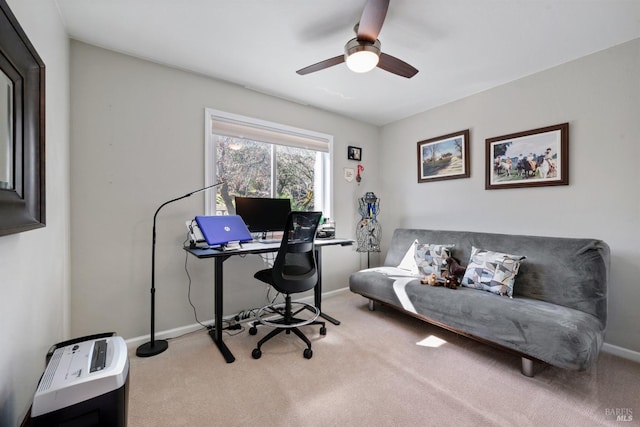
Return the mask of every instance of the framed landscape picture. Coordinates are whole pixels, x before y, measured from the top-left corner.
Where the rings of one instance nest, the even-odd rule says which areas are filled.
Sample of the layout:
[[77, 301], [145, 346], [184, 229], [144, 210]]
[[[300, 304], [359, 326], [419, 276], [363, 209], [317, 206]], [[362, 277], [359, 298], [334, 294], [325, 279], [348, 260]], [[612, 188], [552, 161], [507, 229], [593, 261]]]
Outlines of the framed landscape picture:
[[469, 164], [469, 129], [426, 140], [417, 143], [417, 155], [418, 183], [461, 178], [468, 178], [470, 175]]
[[568, 185], [568, 136], [569, 127], [568, 123], [556, 125], [508, 135], [486, 139], [486, 147], [485, 164], [486, 170], [485, 189], [495, 189]]

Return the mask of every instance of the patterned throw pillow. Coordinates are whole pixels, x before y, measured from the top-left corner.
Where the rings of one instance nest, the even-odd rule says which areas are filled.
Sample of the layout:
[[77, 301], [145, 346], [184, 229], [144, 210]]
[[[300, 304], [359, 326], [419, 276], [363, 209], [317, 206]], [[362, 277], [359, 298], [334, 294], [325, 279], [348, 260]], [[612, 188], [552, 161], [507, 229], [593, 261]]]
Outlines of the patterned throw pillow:
[[512, 299], [515, 278], [518, 272], [521, 262], [527, 257], [485, 250], [472, 247], [470, 259], [464, 275], [461, 281], [462, 286], [484, 290], [500, 295], [507, 295]]
[[425, 276], [428, 276], [435, 272], [437, 279], [442, 279], [443, 261], [450, 256], [450, 252], [454, 245], [450, 244], [422, 244], [418, 243], [415, 248], [415, 260], [420, 273]]

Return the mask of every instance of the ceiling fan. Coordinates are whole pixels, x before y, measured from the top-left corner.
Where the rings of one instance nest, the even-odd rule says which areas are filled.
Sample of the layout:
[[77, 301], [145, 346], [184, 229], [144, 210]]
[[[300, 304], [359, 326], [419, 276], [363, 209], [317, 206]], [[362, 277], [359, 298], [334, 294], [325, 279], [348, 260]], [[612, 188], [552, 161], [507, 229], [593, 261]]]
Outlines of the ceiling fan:
[[376, 67], [403, 77], [411, 78], [419, 71], [406, 62], [387, 54], [381, 52], [381, 44], [378, 39], [378, 35], [382, 27], [389, 5], [389, 0], [367, 0], [359, 22], [354, 28], [357, 36], [346, 43], [344, 54], [319, 62], [296, 71], [300, 75], [305, 75], [346, 62], [348, 67], [355, 72], [367, 72]]

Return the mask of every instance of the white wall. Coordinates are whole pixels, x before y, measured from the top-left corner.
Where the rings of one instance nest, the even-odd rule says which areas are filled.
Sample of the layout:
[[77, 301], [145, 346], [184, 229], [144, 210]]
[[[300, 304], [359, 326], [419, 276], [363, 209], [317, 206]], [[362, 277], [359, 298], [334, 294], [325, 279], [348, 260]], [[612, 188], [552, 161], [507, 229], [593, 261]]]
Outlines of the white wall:
[[9, 0], [8, 4], [46, 66], [46, 227], [18, 234], [0, 237], [0, 426], [16, 426], [22, 421], [31, 403], [36, 386], [45, 366], [44, 359], [47, 350], [51, 345], [68, 337], [69, 262], [68, 157], [69, 108], [68, 89], [68, 40], [53, 0]]
[[[640, 352], [640, 312], [637, 308], [640, 301], [640, 244], [640, 199], [639, 195], [640, 121], [640, 39], [627, 43], [397, 122], [383, 128], [380, 159], [384, 159], [381, 197], [391, 209], [385, 209], [381, 216], [386, 244], [396, 226], [574, 237], [593, 237], [602, 239], [610, 245], [612, 254], [608, 307], [609, 311], [606, 343]], [[565, 122], [570, 122], [569, 160], [570, 164], [569, 186], [485, 191], [485, 139]], [[471, 133], [470, 153], [471, 178], [417, 184], [417, 141], [469, 128]]]
[[[163, 202], [204, 186], [204, 111], [207, 107], [334, 135], [334, 214], [338, 236], [355, 237], [355, 224], [358, 219], [356, 198], [377, 185], [377, 176], [366, 173], [362, 184], [344, 182], [343, 167], [357, 165], [346, 159], [347, 145], [362, 146], [365, 166], [378, 164], [379, 128], [187, 72], [148, 62], [72, 40], [71, 45], [71, 162], [72, 336], [115, 330], [126, 339], [149, 334], [149, 322], [152, 226], [153, 214]], [[186, 252], [181, 249], [186, 235], [184, 221], [204, 212], [204, 196], [200, 194], [164, 207], [157, 220], [156, 287], [156, 331], [162, 331], [195, 323], [193, 312], [187, 301], [188, 280], [184, 270]], [[264, 304], [264, 287], [251, 276], [264, 265], [256, 255], [242, 259], [231, 259], [225, 262], [225, 315]], [[192, 280], [191, 292], [200, 321], [213, 319], [213, 263], [188, 256], [187, 261]], [[360, 255], [351, 248], [336, 247], [324, 249], [324, 291], [348, 287], [348, 274], [360, 267]]]

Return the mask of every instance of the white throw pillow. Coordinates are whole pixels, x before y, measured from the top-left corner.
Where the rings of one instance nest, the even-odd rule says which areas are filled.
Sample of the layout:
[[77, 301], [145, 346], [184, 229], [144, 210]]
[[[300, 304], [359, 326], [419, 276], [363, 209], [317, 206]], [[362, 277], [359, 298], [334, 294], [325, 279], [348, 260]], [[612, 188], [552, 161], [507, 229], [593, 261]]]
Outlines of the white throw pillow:
[[413, 275], [419, 276], [419, 272], [418, 267], [416, 263], [414, 254], [415, 252], [415, 248], [418, 242], [417, 238], [410, 246], [397, 268], [408, 271]]

